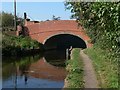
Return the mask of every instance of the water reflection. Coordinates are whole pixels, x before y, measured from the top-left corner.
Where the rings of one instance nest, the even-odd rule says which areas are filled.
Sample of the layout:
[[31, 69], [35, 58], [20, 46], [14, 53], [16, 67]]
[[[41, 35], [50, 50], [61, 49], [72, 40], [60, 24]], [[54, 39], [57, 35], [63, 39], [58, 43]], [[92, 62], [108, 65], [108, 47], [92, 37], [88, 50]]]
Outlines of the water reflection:
[[57, 52], [59, 51], [44, 52], [44, 56], [43, 58], [43, 54], [35, 55], [36, 56], [22, 57], [15, 57], [3, 58], [2, 67], [2, 71], [3, 79], [2, 77], [3, 84], [3, 88], [62, 88], [64, 84], [64, 78], [65, 78], [67, 73], [66, 72], [63, 66], [65, 65], [65, 52], [63, 51]]
[[60, 51], [54, 50], [49, 51], [45, 52], [44, 57], [46, 61], [52, 65], [59, 67], [63, 67], [62, 66], [64, 67], [65, 66], [66, 54], [66, 50], [58, 50]]

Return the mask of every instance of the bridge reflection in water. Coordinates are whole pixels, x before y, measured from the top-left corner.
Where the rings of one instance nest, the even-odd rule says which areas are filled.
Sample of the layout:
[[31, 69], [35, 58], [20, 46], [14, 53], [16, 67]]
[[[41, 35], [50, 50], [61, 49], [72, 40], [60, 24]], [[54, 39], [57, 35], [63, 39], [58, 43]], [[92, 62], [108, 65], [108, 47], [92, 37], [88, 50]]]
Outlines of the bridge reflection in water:
[[44, 53], [44, 57], [41, 56], [41, 58], [39, 55], [35, 56], [20, 58], [3, 58], [3, 70], [2, 68], [3, 76], [3, 88], [62, 88], [64, 84], [64, 80], [66, 76], [67, 72], [66, 72], [64, 67], [65, 65], [65, 51], [59, 51], [53, 50]]

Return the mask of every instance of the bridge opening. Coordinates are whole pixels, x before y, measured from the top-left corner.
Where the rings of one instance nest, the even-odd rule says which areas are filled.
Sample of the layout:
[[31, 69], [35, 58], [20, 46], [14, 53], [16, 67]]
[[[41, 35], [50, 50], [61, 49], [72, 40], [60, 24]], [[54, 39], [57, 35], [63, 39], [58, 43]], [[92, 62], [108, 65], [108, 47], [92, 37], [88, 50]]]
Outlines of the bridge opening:
[[46, 50], [53, 49], [66, 49], [70, 47], [71, 46], [74, 48], [83, 48], [81, 49], [87, 48], [87, 46], [84, 40], [77, 36], [70, 34], [57, 34], [59, 35], [55, 35], [49, 38], [45, 41], [44, 46]]

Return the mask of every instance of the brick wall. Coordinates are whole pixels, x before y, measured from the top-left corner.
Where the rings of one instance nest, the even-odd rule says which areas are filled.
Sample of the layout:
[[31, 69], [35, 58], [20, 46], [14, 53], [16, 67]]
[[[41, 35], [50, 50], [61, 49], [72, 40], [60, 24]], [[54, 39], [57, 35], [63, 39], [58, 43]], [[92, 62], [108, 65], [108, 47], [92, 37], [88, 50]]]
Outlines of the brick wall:
[[87, 47], [91, 47], [93, 45], [87, 42], [91, 39], [87, 36], [87, 35], [85, 31], [81, 26], [79, 28], [77, 22], [74, 20], [52, 20], [50, 21], [46, 21], [42, 22], [44, 21], [39, 22], [31, 21], [25, 21], [25, 28], [26, 26], [28, 33], [29, 31], [29, 36], [34, 39], [42, 43], [43, 43], [49, 38], [55, 35], [62, 34], [70, 34], [78, 36], [86, 42], [87, 46]]

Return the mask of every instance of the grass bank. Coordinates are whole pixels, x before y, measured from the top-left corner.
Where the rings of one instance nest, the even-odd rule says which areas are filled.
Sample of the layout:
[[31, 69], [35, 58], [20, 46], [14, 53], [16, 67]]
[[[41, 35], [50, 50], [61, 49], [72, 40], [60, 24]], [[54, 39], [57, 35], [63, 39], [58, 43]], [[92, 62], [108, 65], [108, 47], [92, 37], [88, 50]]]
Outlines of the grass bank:
[[107, 57], [109, 57], [108, 53], [101, 49], [97, 47], [91, 47], [93, 48], [86, 49], [85, 52], [91, 59], [95, 70], [97, 75], [98, 83], [99, 81], [99, 86], [102, 88], [118, 88], [118, 77], [119, 79], [118, 74], [118, 63], [114, 62]]
[[68, 72], [68, 74], [65, 80], [65, 84], [64, 88], [72, 88], [70, 89], [75, 88], [83, 88], [84, 87], [83, 74], [83, 63], [80, 57], [80, 49], [76, 49], [78, 48], [74, 49], [73, 48], [71, 55], [71, 59], [66, 62], [66, 69]]

